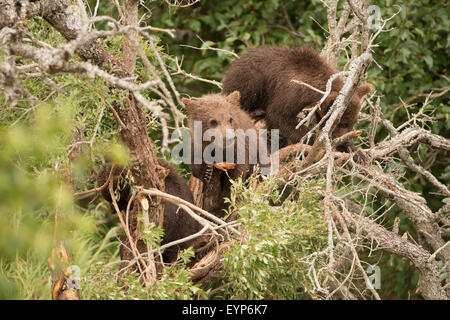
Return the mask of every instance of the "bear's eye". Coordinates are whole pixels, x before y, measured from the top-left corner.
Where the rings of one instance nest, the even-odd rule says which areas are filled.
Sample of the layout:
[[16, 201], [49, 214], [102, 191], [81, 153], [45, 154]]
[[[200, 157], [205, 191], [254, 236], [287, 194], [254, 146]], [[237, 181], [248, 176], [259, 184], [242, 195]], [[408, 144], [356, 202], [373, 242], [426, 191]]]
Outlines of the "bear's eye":
[[229, 121], [230, 123], [231, 124], [232, 124], [233, 120], [234, 119], [230, 117]]
[[217, 126], [218, 124], [218, 122], [217, 121], [213, 119], [213, 120], [210, 121], [210, 126], [213, 127]]

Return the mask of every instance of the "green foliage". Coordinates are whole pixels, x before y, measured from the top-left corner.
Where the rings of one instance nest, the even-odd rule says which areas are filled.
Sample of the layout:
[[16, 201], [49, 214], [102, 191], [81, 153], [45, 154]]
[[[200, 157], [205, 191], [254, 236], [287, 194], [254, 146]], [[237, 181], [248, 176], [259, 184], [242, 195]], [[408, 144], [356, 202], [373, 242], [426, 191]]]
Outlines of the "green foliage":
[[[109, 106], [112, 102], [123, 98], [123, 92], [109, 90], [109, 86], [102, 80], [65, 74], [50, 77], [62, 91], [58, 92], [41, 79], [31, 78], [24, 81], [25, 88], [36, 100], [22, 100], [13, 108], [0, 95], [0, 230], [0, 299], [50, 299], [50, 281], [47, 260], [55, 238], [64, 239], [72, 254], [72, 263], [81, 268], [81, 294], [83, 299], [153, 299], [236, 298], [299, 299], [308, 298], [311, 288], [307, 266], [301, 263], [301, 258], [326, 247], [326, 227], [322, 218], [321, 199], [322, 181], [300, 182], [299, 193], [294, 199], [282, 200], [273, 182], [267, 179], [256, 191], [239, 182], [235, 183], [231, 199], [231, 211], [238, 214], [248, 240], [245, 244], [237, 243], [227, 252], [224, 263], [226, 279], [210, 289], [228, 284], [211, 296], [190, 282], [186, 263], [193, 257], [192, 249], [180, 253], [179, 264], [164, 269], [163, 278], [150, 289], [143, 287], [137, 274], [131, 273], [117, 282], [119, 237], [123, 237], [116, 217], [112, 217], [103, 202], [81, 203], [86, 209], [82, 212], [72, 198], [73, 190], [86, 190], [96, 186], [94, 177], [104, 157], [125, 163], [129, 160], [117, 140], [117, 127]], [[155, 27], [177, 28], [176, 39], [162, 32], [154, 40], [167, 64], [173, 63], [167, 55], [184, 56], [183, 67], [188, 72], [221, 81], [234, 57], [226, 52], [206, 50], [210, 46], [242, 54], [251, 48], [263, 45], [311, 46], [320, 52], [327, 37], [326, 9], [320, 1], [280, 0], [208, 0], [187, 8], [168, 8], [164, 2], [145, 2], [153, 11], [152, 17], [143, 21]], [[401, 13], [387, 25], [392, 31], [381, 34], [372, 56], [383, 69], [371, 64], [368, 79], [382, 97], [383, 116], [399, 124], [408, 119], [399, 99], [417, 104], [408, 111], [413, 114], [422, 106], [425, 94], [436, 88], [447, 86], [449, 51], [449, 18], [444, 4], [430, 0], [389, 0], [379, 4], [382, 18], [388, 18], [401, 7]], [[418, 298], [414, 293], [418, 275], [412, 266], [401, 259], [385, 255], [378, 261], [382, 272], [382, 296], [389, 298]], [[427, 110], [437, 120], [429, 124], [433, 132], [449, 137], [450, 127], [448, 94], [434, 100]], [[414, 158], [446, 183], [450, 183], [450, 167], [447, 160], [438, 158], [429, 148], [418, 148]], [[65, 43], [64, 39], [42, 19], [31, 19], [28, 24], [34, 37], [55, 46]], [[431, 193], [434, 189], [425, 181], [393, 165], [389, 169], [405, 172], [405, 182], [412, 190], [424, 194], [434, 210], [441, 204], [441, 199]], [[219, 88], [187, 78], [175, 78], [177, 87], [182, 93], [197, 96]], [[67, 156], [75, 130], [81, 131], [82, 150], [78, 160], [71, 164]], [[120, 58], [123, 36], [100, 40], [108, 51]], [[161, 137], [159, 124], [149, 116], [148, 123], [149, 135], [158, 150]], [[118, 12], [113, 2], [101, 0], [98, 14], [118, 18]], [[142, 234], [152, 246], [157, 247], [162, 234], [159, 229], [143, 230]], [[139, 57], [136, 66], [137, 82], [149, 80]], [[158, 64], [146, 40], [138, 39], [153, 64]], [[401, 216], [400, 231], [415, 234], [407, 220]], [[389, 226], [398, 213], [393, 210], [385, 218]], [[106, 21], [95, 24], [98, 29], [106, 29]], [[202, 48], [198, 50], [180, 46], [181, 43]], [[148, 100], [154, 98], [153, 93], [144, 93]], [[379, 131], [377, 139], [383, 138], [387, 133]], [[30, 63], [25, 58], [17, 64]], [[89, 1], [92, 9], [97, 1]], [[0, 62], [4, 55], [0, 49]]]
[[[96, 253], [90, 255], [90, 260], [85, 264], [86, 270], [82, 274], [80, 285], [83, 299], [92, 300], [105, 299], [109, 300], [114, 299], [121, 299], [144, 300], [192, 299], [200, 296], [204, 296], [204, 291], [190, 281], [189, 272], [185, 264], [192, 258], [193, 254], [191, 249], [183, 251], [179, 253], [179, 260], [185, 262], [174, 266], [165, 266], [161, 278], [150, 288], [143, 286], [140, 275], [134, 271], [125, 273], [118, 277], [119, 271], [118, 249], [120, 242], [117, 240], [110, 241], [117, 233], [110, 230], [100, 244], [99, 238], [96, 243], [90, 243], [90, 248], [97, 248]], [[146, 232], [146, 238], [154, 240], [152, 244], [154, 249], [158, 247], [161, 236], [161, 230], [155, 229], [150, 231]], [[112, 250], [116, 251], [112, 255]]]
[[[232, 0], [223, 1], [202, 1], [191, 8], [169, 8], [161, 3], [154, 8], [154, 15], [159, 18], [149, 22], [155, 26], [175, 28], [179, 31], [175, 40], [166, 35], [162, 35], [163, 43], [168, 44], [168, 53], [178, 56], [184, 55], [184, 68], [188, 71], [209, 78], [221, 81], [228, 66], [235, 58], [231, 55], [221, 51], [199, 50], [178, 46], [182, 43], [201, 48], [214, 47], [242, 54], [251, 47], [274, 44], [284, 45], [305, 44], [319, 48], [324, 44], [325, 36], [323, 31], [311, 18], [323, 22], [326, 18], [326, 13], [319, 0], [307, 1], [298, 1], [266, 0], [262, 1]], [[197, 96], [210, 90], [217, 90], [217, 88], [188, 79], [181, 79], [182, 86], [189, 88], [188, 93]], [[286, 13], [282, 10], [286, 7]]]
[[7, 263], [0, 259], [0, 272], [3, 276], [0, 279], [0, 300], [7, 299], [38, 299], [42, 297], [51, 297], [50, 289], [51, 287], [48, 269], [44, 261], [31, 256], [31, 253], [22, 258], [16, 258], [13, 263]]
[[[22, 124], [7, 128], [2, 128], [0, 134], [0, 192], [2, 196], [0, 200], [0, 238], [1, 266], [4, 272], [0, 275], [0, 296], [4, 298], [27, 297], [37, 297], [44, 292], [39, 282], [44, 273], [43, 261], [46, 262], [55, 238], [65, 238], [74, 230], [82, 230], [86, 233], [92, 232], [94, 226], [92, 218], [80, 214], [74, 207], [71, 189], [63, 182], [63, 172], [59, 170], [68, 135], [72, 126], [73, 113], [71, 97], [65, 97], [40, 106], [35, 115], [28, 125]], [[57, 234], [55, 229], [57, 222]]]
[[[165, 5], [158, 6], [155, 10], [157, 18], [151, 25], [176, 28], [179, 32], [175, 40], [164, 34], [163, 42], [168, 44], [168, 51], [175, 55], [184, 55], [184, 66], [189, 72], [221, 81], [230, 63], [234, 60], [233, 56], [220, 51], [198, 50], [179, 46], [184, 43], [201, 48], [213, 47], [233, 51], [239, 55], [251, 48], [263, 45], [312, 46], [320, 52], [327, 36], [323, 28], [327, 29], [326, 9], [320, 1], [280, 0], [251, 1], [222, 0], [224, 1], [204, 1], [190, 8], [173, 8], [168, 11]], [[369, 80], [383, 97], [383, 105], [390, 106], [385, 108], [383, 114], [389, 118], [396, 116], [396, 121], [404, 121], [405, 112], [398, 112], [400, 104], [399, 97], [406, 100], [419, 94], [429, 93], [434, 88], [449, 86], [443, 75], [447, 74], [450, 44], [448, 34], [450, 20], [445, 6], [440, 3], [429, 0], [416, 1], [410, 0], [391, 0], [381, 3], [371, 3], [380, 7], [381, 18], [387, 19], [401, 8], [400, 14], [390, 21], [386, 27], [393, 29], [380, 35], [377, 41], [378, 45], [373, 54], [376, 61], [383, 69], [378, 68], [374, 63], [369, 70]], [[446, 120], [436, 122], [433, 126], [434, 131], [441, 134], [450, 130], [448, 114], [448, 97], [444, 96], [433, 103], [436, 118]], [[181, 78], [182, 83], [188, 87], [190, 94], [197, 96], [208, 90], [218, 89], [195, 81], [195, 86], [188, 86], [193, 81]], [[415, 102], [424, 101], [416, 97]]]
[[[408, 102], [420, 103], [411, 111], [416, 111], [425, 98], [417, 95], [430, 93], [436, 88], [448, 87], [448, 81], [444, 78], [448, 73], [448, 63], [450, 51], [450, 39], [447, 34], [450, 26], [450, 20], [447, 8], [440, 3], [428, 0], [415, 1], [404, 0], [402, 1], [387, 1], [386, 5], [382, 7], [382, 14], [383, 18], [389, 17], [400, 9], [400, 14], [387, 24], [387, 28], [393, 28], [390, 32], [384, 33], [378, 39], [380, 46], [374, 51], [374, 57], [383, 69], [372, 67], [369, 73], [369, 81], [374, 81], [377, 91], [384, 96], [384, 104], [383, 115], [394, 120], [396, 124], [404, 123], [405, 119], [405, 112], [398, 112], [402, 109], [399, 97]], [[450, 123], [448, 119], [448, 95], [434, 100], [429, 110], [433, 111], [437, 120], [431, 127], [434, 133], [446, 135], [450, 132]]]
[[[326, 9], [320, 1], [281, 0], [253, 1], [222, 0], [218, 1], [203, 1], [191, 8], [178, 8], [169, 10], [164, 6], [158, 6], [158, 19], [152, 20], [152, 25], [178, 29], [176, 40], [164, 35], [162, 43], [167, 43], [167, 50], [174, 55], [184, 55], [184, 66], [187, 71], [203, 77], [222, 81], [230, 64], [236, 58], [220, 51], [200, 50], [179, 46], [185, 44], [202, 48], [213, 47], [229, 50], [241, 55], [251, 48], [263, 45], [311, 46], [320, 52], [328, 35], [320, 26], [327, 28]], [[447, 6], [440, 2], [429, 0], [391, 0], [387, 1], [371, 1], [371, 5], [378, 5], [382, 19], [387, 19], [400, 9], [400, 13], [385, 26], [390, 31], [381, 33], [377, 40], [377, 46], [372, 53], [375, 61], [368, 70], [368, 80], [381, 98], [382, 115], [398, 126], [408, 120], [408, 116], [417, 113], [425, 100], [425, 95], [431, 92], [440, 93], [435, 88], [448, 87], [448, 65], [450, 49], [449, 25], [450, 21]], [[381, 271], [395, 278], [384, 295], [400, 298], [413, 297], [411, 282], [402, 281], [405, 273], [411, 274], [411, 269], [404, 264], [398, 264], [400, 259], [393, 259], [389, 266], [384, 258]], [[445, 184], [450, 184], [450, 166], [447, 158], [438, 156], [431, 148], [419, 147], [413, 154], [415, 161], [429, 170]], [[450, 138], [449, 98], [447, 94], [433, 100], [425, 109], [427, 115], [432, 115], [434, 121], [425, 125], [435, 133]], [[405, 186], [423, 195], [432, 209], [436, 210], [442, 206], [442, 196], [435, 194], [436, 189], [422, 177], [394, 165], [389, 169], [403, 171]], [[218, 88], [185, 78], [177, 80], [189, 95], [198, 96]], [[415, 232], [406, 219], [402, 219], [400, 229], [415, 236]], [[392, 209], [386, 220], [386, 224], [391, 225], [398, 212]], [[387, 132], [379, 130], [376, 137], [377, 142], [387, 136]], [[358, 124], [358, 129], [368, 132], [368, 122]], [[407, 112], [403, 106], [402, 100], [413, 105]], [[375, 213], [382, 202], [376, 201], [373, 209]], [[345, 59], [340, 59], [340, 67], [344, 67]], [[337, 8], [339, 17], [342, 8]], [[286, 21], [288, 16], [292, 26]], [[393, 276], [388, 270], [394, 270]]]
[[[110, 215], [109, 208], [103, 202], [81, 203], [87, 210], [81, 213], [73, 199], [73, 189], [84, 190], [96, 187], [95, 170], [99, 169], [100, 161], [105, 158], [123, 165], [129, 160], [127, 152], [117, 141], [117, 127], [109, 106], [114, 101], [123, 99], [123, 92], [109, 90], [109, 86], [102, 80], [86, 78], [64, 73], [51, 78], [62, 91], [55, 91], [43, 79], [33, 78], [24, 81], [25, 88], [36, 100], [21, 100], [16, 107], [10, 107], [2, 94], [0, 101], [0, 205], [0, 299], [51, 299], [51, 283], [47, 260], [57, 240], [64, 239], [66, 248], [71, 252], [71, 263], [81, 269], [81, 295], [83, 299], [115, 298], [150, 299], [186, 299], [201, 295], [202, 291], [189, 281], [188, 272], [184, 264], [165, 268], [164, 277], [151, 292], [142, 287], [136, 274], [129, 274], [122, 284], [117, 284], [119, 236], [124, 237], [118, 231], [118, 220]], [[36, 38], [56, 46], [64, 42], [61, 36], [45, 22], [36, 19], [29, 22], [30, 30]], [[74, 132], [81, 132], [80, 141], [81, 151], [75, 162], [69, 162], [68, 153], [74, 146]], [[110, 52], [118, 55], [123, 38], [115, 37], [103, 43]], [[149, 131], [157, 140], [161, 137], [156, 121], [149, 121]], [[193, 254], [190, 249], [180, 254], [180, 261], [187, 263]], [[156, 246], [156, 241], [160, 236], [154, 233], [143, 234]], [[145, 80], [142, 64], [138, 59], [137, 73]], [[144, 50], [151, 59], [148, 43], [143, 43]], [[132, 288], [127, 293], [122, 287]], [[24, 59], [23, 64], [30, 63]]]
[[323, 217], [323, 203], [319, 200], [324, 187], [322, 181], [299, 182], [298, 193], [293, 199], [281, 201], [279, 192], [273, 179], [269, 179], [258, 185], [256, 191], [240, 181], [233, 184], [233, 190], [230, 211], [238, 213], [246, 241], [242, 243], [235, 243], [226, 253], [224, 263], [226, 277], [224, 282], [228, 284], [222, 292], [216, 294], [215, 298], [240, 299], [300, 299], [309, 298], [308, 294], [311, 288], [311, 281], [308, 275], [308, 265], [301, 262], [302, 258], [316, 251], [323, 250], [327, 245], [327, 230], [326, 223]]
[[183, 300], [192, 299], [205, 296], [204, 291], [190, 281], [189, 271], [183, 266], [171, 267], [165, 268], [161, 279], [156, 282], [150, 289], [145, 287], [139, 279], [139, 275], [135, 272], [125, 274], [119, 278], [117, 276], [117, 269], [114, 269], [102, 263], [95, 263], [91, 268], [84, 278], [82, 278], [81, 285], [84, 294], [83, 299], [104, 299], [108, 300], [115, 299], [148, 300]]
[[[61, 111], [56, 116], [58, 120], [53, 116], [50, 107], [42, 106], [31, 126], [17, 126], [2, 130], [0, 137], [0, 191], [2, 195], [0, 200], [1, 224], [5, 229], [2, 233], [2, 240], [0, 247], [3, 257], [13, 257], [16, 251], [32, 245], [40, 246], [40, 252], [44, 252], [48, 249], [46, 245], [51, 235], [45, 224], [40, 228], [35, 228], [42, 218], [51, 213], [48, 208], [68, 213], [72, 211], [71, 206], [71, 192], [61, 184], [61, 178], [56, 172], [42, 168], [57, 165], [54, 161], [57, 154], [62, 152], [60, 148], [64, 139], [64, 132], [71, 115]], [[44, 240], [35, 242], [36, 238]]]

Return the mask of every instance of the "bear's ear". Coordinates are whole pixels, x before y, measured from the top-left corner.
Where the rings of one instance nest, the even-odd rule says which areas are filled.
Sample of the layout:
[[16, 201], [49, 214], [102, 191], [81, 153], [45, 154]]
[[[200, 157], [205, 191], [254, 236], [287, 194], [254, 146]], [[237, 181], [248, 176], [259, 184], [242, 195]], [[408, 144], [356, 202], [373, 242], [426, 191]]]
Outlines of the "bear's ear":
[[193, 112], [199, 104], [197, 101], [185, 98], [182, 98], [182, 101], [185, 106], [185, 108], [187, 111], [189, 113]]
[[371, 88], [370, 84], [366, 84], [361, 86], [357, 89], [356, 93], [361, 99], [362, 97], [370, 92], [372, 88]]
[[237, 91], [234, 91], [230, 94], [227, 97], [226, 95], [226, 100], [230, 103], [236, 106], [240, 106], [240, 92], [236, 90]]

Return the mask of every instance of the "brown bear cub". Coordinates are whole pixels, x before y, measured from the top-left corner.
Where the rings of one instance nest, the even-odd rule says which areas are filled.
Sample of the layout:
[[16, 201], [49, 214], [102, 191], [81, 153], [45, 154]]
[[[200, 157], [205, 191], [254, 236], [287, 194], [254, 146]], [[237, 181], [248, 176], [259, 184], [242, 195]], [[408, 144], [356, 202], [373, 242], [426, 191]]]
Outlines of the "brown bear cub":
[[[163, 225], [164, 235], [161, 245], [189, 236], [201, 230], [201, 225], [182, 209], [179, 209], [177, 205], [165, 201]], [[193, 198], [189, 187], [186, 181], [177, 171], [173, 166], [163, 160], [159, 160], [160, 165], [169, 171], [168, 175], [165, 179], [165, 192], [178, 197], [187, 201], [193, 204]], [[113, 184], [114, 190], [119, 190], [119, 198], [117, 201], [120, 211], [125, 211], [131, 196], [130, 187], [126, 181], [127, 169], [121, 168], [115, 168], [112, 173]], [[193, 245], [193, 241], [187, 241], [168, 248], [163, 252], [163, 259], [165, 263], [170, 263], [175, 261], [180, 250], [186, 249]], [[111, 169], [111, 165], [106, 165], [100, 173], [97, 180], [98, 185], [103, 186], [108, 179]], [[111, 199], [108, 187], [102, 189], [102, 195], [107, 201], [111, 203]], [[120, 251], [121, 257], [128, 256], [123, 251], [125, 247], [121, 246]]]
[[[240, 91], [241, 97], [240, 101], [242, 109], [252, 114], [258, 115], [265, 114], [266, 126], [270, 129], [279, 129], [281, 138], [287, 140], [282, 144], [298, 142], [311, 128], [304, 126], [296, 130], [296, 127], [299, 122], [298, 115], [305, 108], [315, 106], [324, 95], [303, 85], [290, 81], [296, 79], [324, 92], [329, 78], [338, 71], [330, 65], [327, 61], [311, 48], [290, 48], [273, 46], [254, 49], [233, 62], [223, 83], [223, 93], [228, 94], [236, 90]], [[338, 137], [348, 132], [352, 131], [360, 111], [360, 99], [371, 90], [370, 85], [366, 84], [358, 88], [340, 121], [333, 133], [333, 138]], [[325, 115], [333, 103], [343, 85], [343, 80], [339, 78], [333, 81], [331, 93], [323, 103], [317, 115], [319, 119]], [[341, 145], [338, 150], [350, 152], [355, 150], [353, 143], [349, 142], [345, 145]]]
[[[241, 178], [245, 181], [252, 173], [256, 163], [265, 168], [270, 167], [268, 155], [265, 145], [248, 114], [240, 108], [239, 102], [240, 98], [240, 92], [236, 91], [226, 96], [221, 94], [210, 94], [194, 100], [184, 98], [183, 102], [188, 113], [189, 125], [191, 132], [191, 171], [193, 176], [203, 181], [203, 209], [210, 212], [219, 217], [224, 217], [227, 206], [224, 198], [229, 198], [231, 193], [231, 180]], [[223, 161], [207, 162], [203, 157], [208, 147], [217, 142], [220, 144], [210, 154], [221, 153]], [[205, 134], [210, 129], [216, 129], [224, 141], [203, 141]], [[250, 140], [250, 131], [255, 134], [254, 139]], [[226, 155], [233, 148], [233, 157]], [[195, 154], [201, 157], [199, 161], [195, 161]], [[235, 134], [227, 136], [227, 131]], [[265, 160], [260, 161], [263, 153]], [[251, 141], [256, 142], [251, 146]], [[199, 123], [202, 129], [198, 128]]]

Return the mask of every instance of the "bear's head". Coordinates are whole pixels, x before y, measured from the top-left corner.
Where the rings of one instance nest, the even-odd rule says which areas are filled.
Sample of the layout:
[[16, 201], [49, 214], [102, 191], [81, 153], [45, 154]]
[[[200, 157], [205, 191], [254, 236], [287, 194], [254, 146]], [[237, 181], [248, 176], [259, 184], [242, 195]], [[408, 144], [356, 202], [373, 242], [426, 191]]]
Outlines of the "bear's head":
[[[356, 91], [349, 103], [349, 104], [340, 121], [337, 125], [332, 134], [332, 138], [340, 137], [344, 134], [353, 130], [355, 124], [356, 124], [361, 107], [361, 99], [367, 94], [371, 91], [371, 87], [368, 83], [359, 87]], [[332, 91], [325, 100], [322, 104], [320, 108], [319, 113], [320, 118], [324, 117], [331, 107], [339, 94], [338, 92]]]
[[[234, 130], [241, 127], [242, 117], [248, 117], [240, 108], [239, 105], [240, 95], [239, 91], [235, 91], [228, 95], [216, 94], [207, 95], [195, 100], [184, 98], [182, 100], [188, 113], [190, 126], [192, 134], [195, 134], [200, 131], [195, 131], [194, 127], [201, 123], [201, 132], [203, 138], [205, 133], [205, 132], [212, 129], [212, 132], [217, 132], [222, 139], [222, 147], [225, 149], [233, 145], [235, 140]], [[244, 120], [250, 121], [250, 118]], [[199, 138], [194, 136], [194, 139]]]

